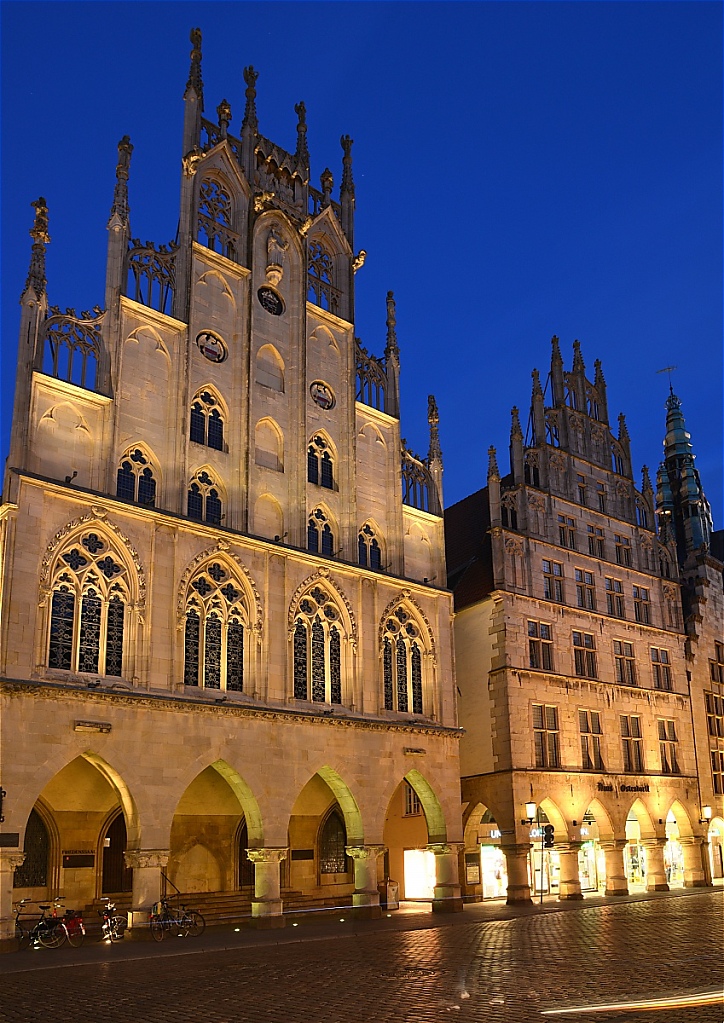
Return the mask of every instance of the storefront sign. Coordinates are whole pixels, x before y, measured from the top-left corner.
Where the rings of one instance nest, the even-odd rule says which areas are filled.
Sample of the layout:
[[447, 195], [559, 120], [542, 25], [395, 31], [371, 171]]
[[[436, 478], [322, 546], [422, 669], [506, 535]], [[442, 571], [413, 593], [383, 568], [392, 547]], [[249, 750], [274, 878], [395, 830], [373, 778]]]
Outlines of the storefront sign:
[[648, 793], [650, 790], [650, 786], [646, 783], [647, 784], [633, 785], [627, 785], [623, 784], [619, 787], [621, 792], [644, 792]]

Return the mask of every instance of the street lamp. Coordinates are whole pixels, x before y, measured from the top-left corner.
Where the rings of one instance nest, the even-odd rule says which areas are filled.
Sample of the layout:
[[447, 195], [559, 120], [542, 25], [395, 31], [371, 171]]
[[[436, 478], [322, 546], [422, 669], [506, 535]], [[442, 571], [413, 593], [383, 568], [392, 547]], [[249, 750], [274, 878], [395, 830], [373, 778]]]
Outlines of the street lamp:
[[712, 807], [709, 805], [705, 805], [701, 807], [701, 814], [700, 823], [707, 824], [711, 821], [712, 817]]
[[525, 803], [525, 808], [526, 818], [520, 821], [522, 825], [532, 825], [536, 819], [537, 805], [534, 801], [529, 801]]

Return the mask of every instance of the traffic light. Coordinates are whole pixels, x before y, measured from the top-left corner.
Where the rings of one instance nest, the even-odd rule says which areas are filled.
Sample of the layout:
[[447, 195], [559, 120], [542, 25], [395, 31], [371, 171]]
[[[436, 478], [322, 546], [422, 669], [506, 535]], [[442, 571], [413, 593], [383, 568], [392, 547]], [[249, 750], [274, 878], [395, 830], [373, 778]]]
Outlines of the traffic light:
[[554, 826], [550, 824], [545, 824], [543, 830], [543, 848], [550, 849], [554, 847]]

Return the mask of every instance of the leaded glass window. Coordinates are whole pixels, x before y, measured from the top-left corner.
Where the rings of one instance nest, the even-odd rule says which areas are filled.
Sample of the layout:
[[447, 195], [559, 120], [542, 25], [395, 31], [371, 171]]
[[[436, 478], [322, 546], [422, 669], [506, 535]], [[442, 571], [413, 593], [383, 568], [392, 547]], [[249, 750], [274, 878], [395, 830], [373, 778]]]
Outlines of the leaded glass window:
[[358, 559], [361, 566], [370, 568], [378, 571], [382, 569], [382, 561], [380, 545], [373, 529], [369, 524], [365, 524], [360, 531], [358, 538]]
[[302, 598], [299, 603], [293, 638], [293, 676], [294, 698], [336, 704], [342, 704], [342, 674], [341, 617], [336, 605], [327, 591], [318, 585]]
[[75, 596], [65, 584], [53, 594], [51, 606], [50, 643], [48, 661], [49, 667], [62, 670], [68, 670], [72, 669], [73, 651], [73, 633], [75, 602]]
[[110, 676], [121, 677], [122, 673], [125, 608], [124, 604], [118, 595], [114, 595], [110, 600], [108, 606], [107, 633], [105, 675]]
[[135, 497], [136, 478], [133, 472], [133, 467], [129, 461], [124, 461], [118, 470], [117, 475], [117, 497], [120, 499], [133, 501]]
[[347, 872], [346, 839], [346, 830], [343, 822], [336, 809], [329, 816], [322, 827], [319, 844], [319, 852], [320, 874], [338, 874]]
[[208, 389], [204, 389], [196, 395], [192, 403], [190, 417], [190, 441], [207, 446], [215, 450], [224, 451], [224, 424], [219, 402], [216, 396]]
[[383, 686], [384, 709], [403, 713], [424, 714], [421, 630], [409, 612], [402, 607], [397, 607], [384, 622], [382, 646]]
[[187, 496], [187, 511], [188, 517], [197, 520], [204, 521], [217, 525], [221, 524], [223, 517], [223, 508], [219, 485], [207, 470], [200, 470], [190, 484]]
[[244, 589], [233, 569], [218, 561], [206, 565], [193, 576], [188, 587], [184, 639], [184, 684], [190, 686], [202, 686], [209, 689], [242, 692], [244, 688], [245, 666], [245, 651], [244, 632], [248, 618]]
[[101, 602], [97, 595], [95, 590], [91, 590], [83, 596], [81, 608], [79, 660], [78, 669], [82, 672], [97, 673], [99, 655], [101, 620]]
[[307, 538], [308, 550], [315, 553], [321, 553], [332, 558], [336, 554], [334, 534], [325, 514], [321, 509], [316, 509], [309, 518], [308, 523]]
[[128, 449], [122, 460], [117, 472], [116, 495], [120, 500], [134, 501], [149, 506], [155, 506], [156, 488], [156, 482], [153, 470], [145, 453], [139, 448]]
[[334, 536], [328, 523], [325, 523], [322, 528], [321, 535], [321, 553], [330, 557], [334, 555]]
[[333, 459], [327, 443], [322, 436], [315, 436], [309, 444], [307, 455], [308, 482], [320, 485], [327, 489], [334, 489], [334, 476]]
[[13, 888], [22, 888], [45, 887], [48, 883], [48, 867], [50, 848], [50, 843], [47, 829], [42, 819], [36, 810], [32, 810], [26, 826], [23, 848], [25, 855], [25, 860], [20, 867], [15, 868], [13, 880]]
[[199, 485], [193, 482], [189, 488], [187, 510], [189, 518], [203, 520], [203, 499]]
[[145, 468], [140, 475], [138, 479], [138, 500], [140, 504], [143, 504], [151, 507], [155, 505], [156, 483], [150, 468]]

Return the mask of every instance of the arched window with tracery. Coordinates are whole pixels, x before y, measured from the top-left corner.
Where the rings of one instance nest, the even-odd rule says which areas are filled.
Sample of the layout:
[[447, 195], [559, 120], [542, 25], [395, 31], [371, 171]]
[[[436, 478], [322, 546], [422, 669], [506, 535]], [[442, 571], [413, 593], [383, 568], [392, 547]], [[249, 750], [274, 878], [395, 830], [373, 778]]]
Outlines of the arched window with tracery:
[[309, 301], [335, 314], [338, 312], [339, 300], [339, 291], [333, 286], [333, 260], [331, 255], [319, 240], [310, 240], [308, 248], [308, 292], [307, 297]]
[[320, 509], [316, 509], [310, 516], [308, 523], [307, 539], [308, 551], [316, 553], [320, 553], [331, 557], [335, 555], [335, 540], [332, 528], [324, 512]]
[[382, 644], [384, 704], [385, 709], [407, 713], [423, 714], [423, 694], [422, 661], [423, 648], [420, 629], [408, 611], [403, 607], [397, 607], [387, 618], [384, 624]]
[[403, 451], [401, 470], [403, 503], [412, 507], [425, 511], [435, 513], [434, 502], [431, 496], [432, 482], [428, 469], [424, 461], [407, 451]]
[[213, 524], [220, 525], [224, 516], [222, 510], [222, 493], [219, 483], [205, 470], [200, 470], [194, 477], [189, 486], [187, 497], [187, 513], [189, 518]]
[[322, 436], [317, 435], [310, 441], [307, 454], [308, 482], [316, 484], [328, 489], [334, 489], [334, 460], [328, 444]]
[[347, 873], [349, 869], [346, 851], [347, 840], [346, 829], [343, 818], [338, 809], [334, 808], [325, 819], [320, 829], [318, 843], [319, 869], [320, 875], [331, 874], [342, 874]]
[[207, 446], [215, 450], [224, 451], [224, 418], [220, 403], [215, 395], [209, 389], [205, 389], [196, 394], [191, 406], [190, 423], [190, 441]]
[[382, 570], [382, 554], [380, 544], [374, 530], [367, 522], [361, 529], [358, 536], [358, 561], [361, 566], [370, 568], [376, 570]]
[[43, 372], [47, 374], [89, 390], [97, 390], [98, 367], [103, 349], [101, 326], [104, 312], [96, 307], [92, 312], [86, 311], [76, 317], [74, 309], [68, 309], [64, 315], [57, 306], [51, 306], [43, 328]]
[[214, 177], [207, 177], [202, 180], [199, 187], [198, 220], [198, 242], [234, 261], [238, 259], [239, 243], [238, 235], [233, 229], [233, 206], [231, 197], [227, 187]]
[[137, 447], [128, 449], [121, 460], [117, 473], [116, 486], [116, 496], [122, 500], [132, 501], [154, 508], [156, 501], [156, 475], [149, 459], [142, 449]]
[[184, 685], [210, 689], [242, 692], [244, 688], [245, 666], [245, 639], [248, 626], [248, 605], [243, 587], [237, 574], [224, 563], [214, 561], [198, 571], [191, 580], [187, 590], [184, 627]]
[[334, 704], [342, 704], [342, 641], [344, 630], [342, 615], [330, 592], [318, 584], [300, 599], [294, 621], [293, 642], [293, 686], [295, 699]]
[[48, 648], [48, 667], [55, 670], [97, 674], [122, 678], [124, 666], [124, 649], [126, 641], [126, 617], [129, 600], [128, 574], [123, 561], [105, 538], [94, 532], [87, 532], [64, 550], [57, 560], [51, 591]]

